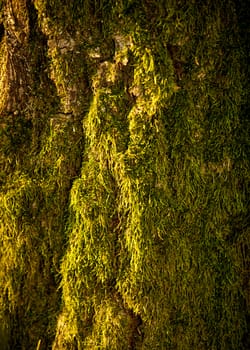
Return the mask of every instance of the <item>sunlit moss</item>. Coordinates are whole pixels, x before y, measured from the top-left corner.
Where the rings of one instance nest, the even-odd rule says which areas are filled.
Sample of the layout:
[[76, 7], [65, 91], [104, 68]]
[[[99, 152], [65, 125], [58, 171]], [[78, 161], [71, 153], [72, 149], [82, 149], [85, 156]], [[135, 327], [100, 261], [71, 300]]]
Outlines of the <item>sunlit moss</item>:
[[[248, 219], [249, 163], [247, 148], [249, 141], [246, 103], [249, 92], [246, 63], [246, 44], [240, 36], [239, 10], [233, 2], [159, 1], [36, 1], [29, 7], [30, 37], [27, 48], [31, 92], [23, 110], [4, 111], [1, 121], [1, 139], [0, 250], [1, 271], [0, 276], [0, 347], [5, 348], [78, 349], [247, 349], [247, 314], [249, 307], [248, 259], [249, 241]], [[0, 86], [4, 91], [0, 105], [4, 107], [9, 97], [6, 85], [6, 67], [2, 64]], [[0, 52], [4, 63], [7, 56], [4, 34]]]

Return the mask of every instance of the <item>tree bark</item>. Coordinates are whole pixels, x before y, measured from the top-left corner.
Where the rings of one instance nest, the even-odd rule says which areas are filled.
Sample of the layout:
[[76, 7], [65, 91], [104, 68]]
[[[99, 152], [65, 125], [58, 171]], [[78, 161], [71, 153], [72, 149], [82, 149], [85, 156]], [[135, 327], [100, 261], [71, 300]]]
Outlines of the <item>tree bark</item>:
[[43, 0], [2, 0], [0, 4], [0, 135], [0, 219], [0, 348], [5, 349], [150, 349], [248, 349], [249, 294], [249, 127], [249, 69], [247, 65], [249, 24], [246, 13], [247, 2], [222, 1], [216, 4], [212, 1], [136, 1], [81, 0], [77, 1]]

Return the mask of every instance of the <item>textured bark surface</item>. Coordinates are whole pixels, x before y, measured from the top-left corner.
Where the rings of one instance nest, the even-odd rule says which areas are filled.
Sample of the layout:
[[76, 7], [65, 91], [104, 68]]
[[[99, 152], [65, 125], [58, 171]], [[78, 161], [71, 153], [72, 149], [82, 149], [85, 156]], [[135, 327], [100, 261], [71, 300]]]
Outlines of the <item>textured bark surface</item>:
[[87, 0], [2, 0], [0, 4], [0, 145], [0, 349], [74, 350], [79, 349], [135, 350], [156, 349], [244, 350], [249, 348], [248, 331], [250, 296], [249, 277], [249, 102], [249, 26], [246, 1], [187, 1]]

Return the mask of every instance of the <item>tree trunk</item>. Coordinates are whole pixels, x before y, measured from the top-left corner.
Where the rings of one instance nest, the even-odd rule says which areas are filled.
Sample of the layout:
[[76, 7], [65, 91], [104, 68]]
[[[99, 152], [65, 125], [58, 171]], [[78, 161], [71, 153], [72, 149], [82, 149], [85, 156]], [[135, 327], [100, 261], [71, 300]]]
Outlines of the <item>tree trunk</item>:
[[246, 62], [249, 57], [247, 1], [235, 1], [119, 0], [115, 1], [103, 0], [2, 0], [0, 4], [0, 118], [1, 147], [0, 162], [0, 267], [0, 349], [51, 349], [55, 350], [86, 349], [131, 350], [136, 349], [206, 349], [237, 350], [249, 348], [247, 324], [249, 320], [249, 160], [249, 69]]

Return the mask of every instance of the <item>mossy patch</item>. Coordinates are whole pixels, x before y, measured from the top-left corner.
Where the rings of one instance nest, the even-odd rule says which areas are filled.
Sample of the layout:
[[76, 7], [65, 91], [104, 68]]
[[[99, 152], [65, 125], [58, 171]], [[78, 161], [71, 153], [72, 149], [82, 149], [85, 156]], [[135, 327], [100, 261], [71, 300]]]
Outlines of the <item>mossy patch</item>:
[[[22, 27], [3, 22], [16, 36], [14, 48], [21, 55], [12, 60], [8, 53], [8, 37], [4, 28], [1, 43], [1, 86], [4, 92], [1, 99], [1, 156], [0, 233], [1, 237], [0, 316], [3, 348], [76, 349], [247, 349], [247, 321], [249, 317], [249, 199], [249, 141], [248, 102], [249, 92], [247, 60], [248, 44], [243, 34], [246, 20], [240, 9], [245, 7], [234, 2], [158, 1], [35, 1], [16, 16]], [[20, 80], [28, 82], [23, 92], [28, 99], [12, 99], [11, 92], [23, 86]], [[21, 49], [17, 44], [19, 39], [26, 43]], [[7, 81], [19, 82], [8, 87]]]

